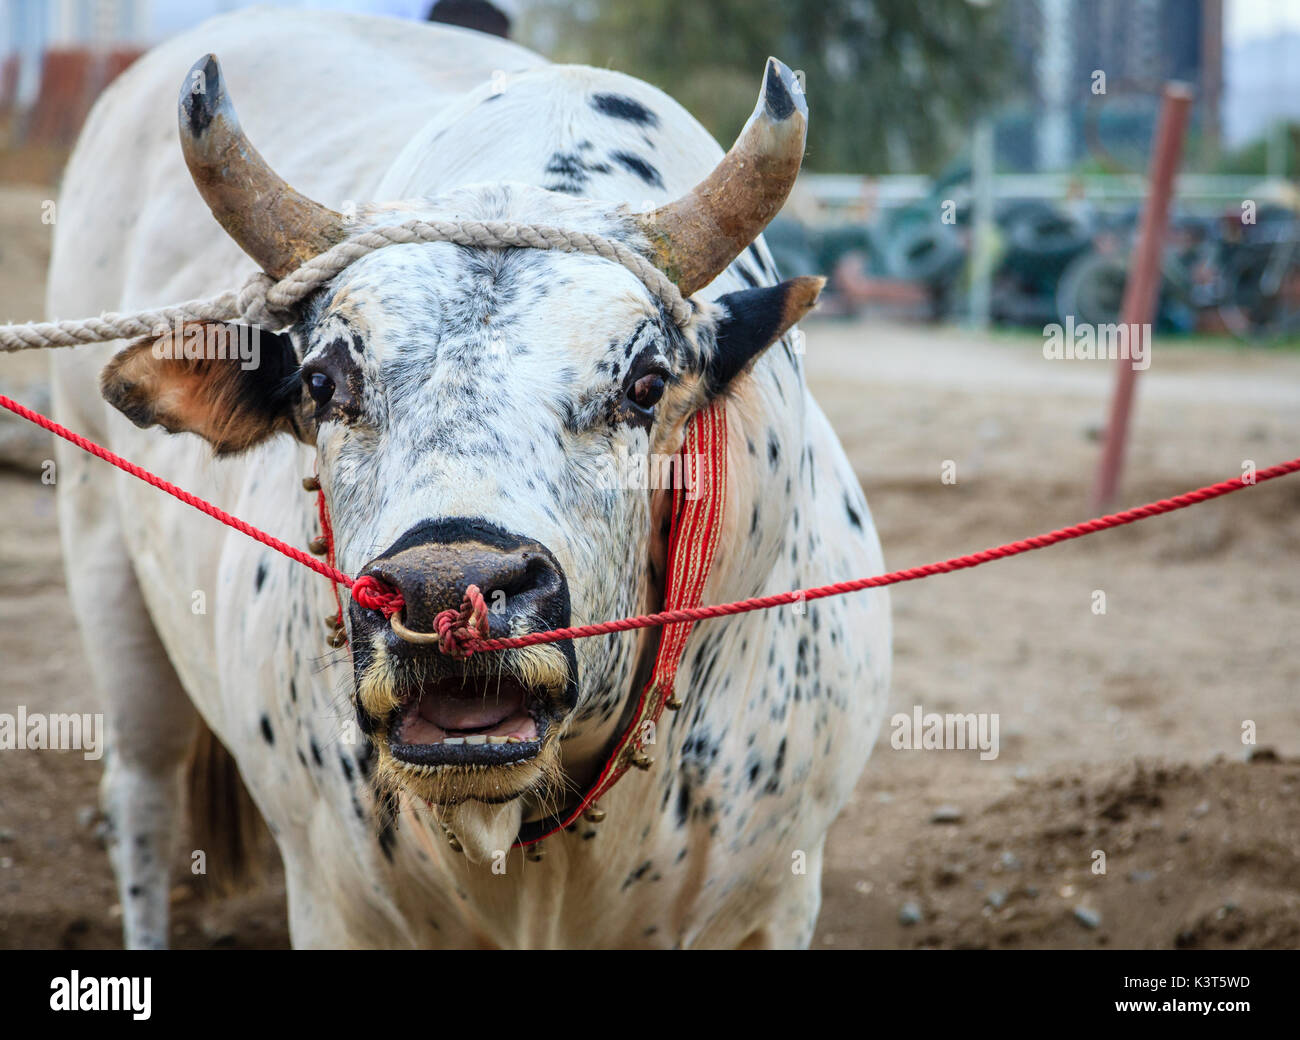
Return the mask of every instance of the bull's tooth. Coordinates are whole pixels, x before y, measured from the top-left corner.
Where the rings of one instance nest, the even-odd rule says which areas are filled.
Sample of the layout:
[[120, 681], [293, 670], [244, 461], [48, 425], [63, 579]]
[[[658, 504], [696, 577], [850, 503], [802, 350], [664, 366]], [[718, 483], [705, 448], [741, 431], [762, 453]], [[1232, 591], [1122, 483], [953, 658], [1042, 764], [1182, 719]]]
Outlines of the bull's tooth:
[[442, 743], [449, 745], [461, 745], [466, 743], [466, 738], [462, 737], [447, 737]]
[[522, 738], [514, 735], [509, 735], [506, 739], [508, 743], [518, 743], [523, 742]]
[[494, 745], [507, 743], [508, 738], [505, 736], [488, 735], [487, 742]]
[[465, 740], [465, 744], [478, 745], [484, 744], [488, 741], [486, 735], [480, 734], [466, 736]]

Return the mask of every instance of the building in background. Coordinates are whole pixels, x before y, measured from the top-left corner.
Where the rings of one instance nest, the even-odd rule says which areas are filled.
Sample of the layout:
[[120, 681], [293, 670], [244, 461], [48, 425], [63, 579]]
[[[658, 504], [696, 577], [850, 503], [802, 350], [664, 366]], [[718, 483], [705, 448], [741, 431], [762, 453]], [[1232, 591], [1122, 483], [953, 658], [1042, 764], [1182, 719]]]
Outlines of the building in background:
[[74, 139], [93, 101], [109, 82], [146, 48], [149, 0], [8, 0], [0, 33], [0, 52], [5, 53], [0, 71], [0, 116], [7, 126], [10, 142], [67, 147]]
[[1276, 31], [1237, 42], [1230, 46], [1225, 59], [1227, 89], [1224, 104], [1224, 144], [1230, 148], [1237, 148], [1251, 141], [1275, 132], [1283, 121], [1300, 122], [1300, 24], [1300, 3], [1290, 9], [1292, 21], [1279, 24]]
[[1104, 167], [1124, 170], [1145, 156], [1155, 123], [1161, 85], [1168, 80], [1186, 81], [1195, 88], [1194, 132], [1202, 146], [1212, 151], [1218, 147], [1223, 86], [1223, 0], [1008, 0], [1007, 22], [1017, 63], [1024, 72], [1020, 103], [998, 122], [999, 165], [1020, 170], [1055, 171], [1068, 169], [1091, 155]]
[[[214, 16], [252, 5], [257, 0], [5, 0], [0, 26], [0, 144], [70, 147], [96, 97], [129, 63], [154, 44]], [[337, 9], [419, 19], [430, 16], [436, 0], [282, 0], [277, 6]], [[449, 21], [503, 34], [517, 6], [513, 0], [446, 0]]]

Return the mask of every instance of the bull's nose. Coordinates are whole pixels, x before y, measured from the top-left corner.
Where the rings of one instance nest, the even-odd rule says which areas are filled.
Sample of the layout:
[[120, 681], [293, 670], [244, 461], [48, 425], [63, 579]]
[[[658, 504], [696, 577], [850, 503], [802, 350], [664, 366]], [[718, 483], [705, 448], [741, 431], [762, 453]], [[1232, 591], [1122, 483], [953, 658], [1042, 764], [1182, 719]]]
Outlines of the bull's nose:
[[568, 590], [557, 560], [541, 543], [510, 534], [493, 525], [444, 521], [416, 526], [361, 571], [399, 590], [405, 602], [404, 624], [417, 631], [432, 632], [436, 616], [443, 610], [460, 608], [466, 586], [478, 585], [489, 607], [489, 622], [494, 636], [508, 634], [510, 619], [521, 614], [546, 624], [567, 624]]

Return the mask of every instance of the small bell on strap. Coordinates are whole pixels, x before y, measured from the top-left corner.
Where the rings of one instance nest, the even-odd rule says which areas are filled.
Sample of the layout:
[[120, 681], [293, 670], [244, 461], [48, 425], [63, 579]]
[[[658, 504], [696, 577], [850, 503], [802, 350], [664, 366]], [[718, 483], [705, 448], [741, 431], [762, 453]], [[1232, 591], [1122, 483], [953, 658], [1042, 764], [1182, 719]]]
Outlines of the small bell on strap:
[[318, 556], [322, 556], [326, 555], [328, 548], [327, 542], [323, 536], [319, 535], [310, 540], [308, 544], [308, 548], [311, 553]]
[[346, 629], [338, 614], [330, 614], [323, 619], [325, 626], [329, 633], [326, 638], [327, 645], [336, 649], [343, 647], [347, 642], [347, 634]]
[[654, 759], [643, 750], [639, 750], [631, 757], [631, 764], [637, 768], [644, 771], [650, 769], [654, 763]]
[[528, 860], [532, 862], [541, 862], [545, 857], [545, 853], [541, 840], [525, 847], [525, 855]]
[[463, 847], [459, 840], [452, 830], [445, 824], [438, 820], [439, 826], [443, 832], [446, 841], [449, 848], [454, 852], [463, 853]]
[[607, 815], [606, 811], [600, 808], [596, 803], [592, 803], [583, 811], [583, 816], [586, 821], [592, 824], [597, 824], [603, 821]]
[[320, 482], [316, 476], [307, 476], [302, 479], [302, 485], [304, 490], [310, 492], [319, 492], [321, 488]]

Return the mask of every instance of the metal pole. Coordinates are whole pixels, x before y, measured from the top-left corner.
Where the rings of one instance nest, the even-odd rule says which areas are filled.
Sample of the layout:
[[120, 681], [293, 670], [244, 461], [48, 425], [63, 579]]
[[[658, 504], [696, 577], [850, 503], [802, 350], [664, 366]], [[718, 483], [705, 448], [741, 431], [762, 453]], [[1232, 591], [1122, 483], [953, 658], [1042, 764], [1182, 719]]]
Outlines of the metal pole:
[[[1191, 85], [1171, 81], [1166, 84], [1154, 140], [1148, 190], [1122, 303], [1121, 321], [1131, 339], [1154, 321], [1161, 279], [1162, 253], [1171, 200], [1193, 98]], [[1117, 359], [1118, 370], [1104, 445], [1092, 496], [1093, 510], [1102, 511], [1113, 503], [1122, 467], [1137, 371], [1130, 360]]]
[[979, 330], [986, 330], [990, 322], [994, 240], [994, 196], [993, 185], [995, 174], [994, 143], [994, 127], [990, 117], [985, 116], [976, 121], [972, 144], [972, 198], [973, 206], [970, 248], [970, 278], [969, 301], [970, 325]]

